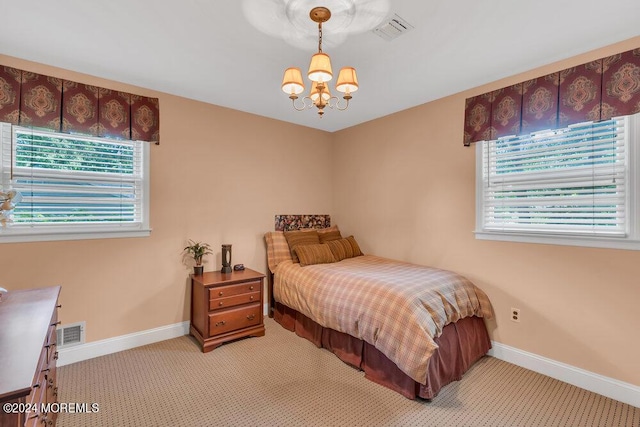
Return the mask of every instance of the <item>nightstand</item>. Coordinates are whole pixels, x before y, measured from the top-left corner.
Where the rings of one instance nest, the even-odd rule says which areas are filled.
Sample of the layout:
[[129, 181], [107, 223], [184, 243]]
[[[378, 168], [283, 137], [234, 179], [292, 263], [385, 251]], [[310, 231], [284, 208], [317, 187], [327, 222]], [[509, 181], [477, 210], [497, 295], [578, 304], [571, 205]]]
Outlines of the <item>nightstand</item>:
[[191, 317], [190, 332], [201, 345], [203, 352], [209, 352], [225, 342], [248, 336], [263, 336], [265, 332], [263, 317], [263, 282], [266, 275], [249, 269], [223, 274], [218, 271], [205, 273], [191, 276]]

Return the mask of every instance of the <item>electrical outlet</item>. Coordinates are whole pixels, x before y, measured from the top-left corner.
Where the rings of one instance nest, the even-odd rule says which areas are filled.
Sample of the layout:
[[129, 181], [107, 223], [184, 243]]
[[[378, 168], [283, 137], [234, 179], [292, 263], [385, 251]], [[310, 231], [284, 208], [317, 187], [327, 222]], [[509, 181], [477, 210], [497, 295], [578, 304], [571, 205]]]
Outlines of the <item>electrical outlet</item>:
[[511, 308], [511, 320], [515, 322], [520, 322], [520, 309], [518, 308]]

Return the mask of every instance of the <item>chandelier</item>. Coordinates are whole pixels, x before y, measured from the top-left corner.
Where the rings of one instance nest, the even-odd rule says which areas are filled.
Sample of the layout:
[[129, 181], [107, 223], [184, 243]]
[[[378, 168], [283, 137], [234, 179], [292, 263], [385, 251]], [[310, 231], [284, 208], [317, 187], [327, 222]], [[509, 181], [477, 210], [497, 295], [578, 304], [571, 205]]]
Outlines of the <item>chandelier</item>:
[[297, 102], [299, 94], [303, 92], [305, 88], [300, 68], [292, 67], [285, 70], [281, 89], [290, 96], [294, 109], [301, 111], [316, 106], [320, 117], [324, 114], [324, 108], [327, 107], [343, 110], [348, 109], [349, 101], [352, 97], [351, 93], [358, 89], [356, 70], [352, 67], [344, 67], [340, 70], [336, 84], [335, 89], [344, 94], [342, 98], [345, 102], [341, 104], [339, 98], [331, 95], [327, 84], [333, 77], [330, 58], [328, 54], [322, 52], [322, 24], [330, 19], [331, 13], [327, 7], [316, 7], [311, 10], [309, 15], [312, 21], [318, 23], [318, 52], [312, 56], [307, 76], [311, 81], [311, 88], [309, 94]]

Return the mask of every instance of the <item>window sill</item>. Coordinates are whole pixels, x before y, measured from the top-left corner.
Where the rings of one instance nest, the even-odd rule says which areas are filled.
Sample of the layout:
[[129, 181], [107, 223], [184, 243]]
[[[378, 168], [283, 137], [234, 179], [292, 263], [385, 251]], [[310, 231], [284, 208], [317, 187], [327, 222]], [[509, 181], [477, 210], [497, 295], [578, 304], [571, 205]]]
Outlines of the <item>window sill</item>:
[[588, 247], [616, 249], [631, 250], [640, 250], [640, 241], [627, 238], [597, 237], [583, 236], [563, 236], [543, 234], [525, 233], [516, 233], [492, 231], [474, 231], [476, 240], [487, 240], [528, 243]]
[[35, 242], [50, 241], [80, 240], [95, 239], [118, 238], [128, 238], [149, 237], [151, 233], [151, 229], [128, 230], [101, 231], [67, 232], [29, 233], [16, 230], [11, 230], [11, 232], [7, 233], [0, 229], [0, 244], [5, 243]]

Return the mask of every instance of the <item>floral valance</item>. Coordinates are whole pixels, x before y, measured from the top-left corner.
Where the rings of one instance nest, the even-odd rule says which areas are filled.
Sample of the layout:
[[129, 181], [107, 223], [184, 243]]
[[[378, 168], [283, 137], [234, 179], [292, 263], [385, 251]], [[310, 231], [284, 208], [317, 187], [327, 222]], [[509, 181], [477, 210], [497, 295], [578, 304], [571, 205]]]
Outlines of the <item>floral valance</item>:
[[159, 143], [159, 104], [157, 98], [151, 98], [79, 83], [0, 65], [0, 121], [7, 122], [18, 125], [43, 128], [66, 133], [76, 133], [93, 136], [147, 141]]
[[524, 134], [547, 129], [553, 129], [587, 121], [597, 122], [615, 117], [634, 114], [640, 111], [640, 48], [614, 55], [467, 99], [465, 109], [464, 146], [483, 140], [492, 140], [504, 136]]

